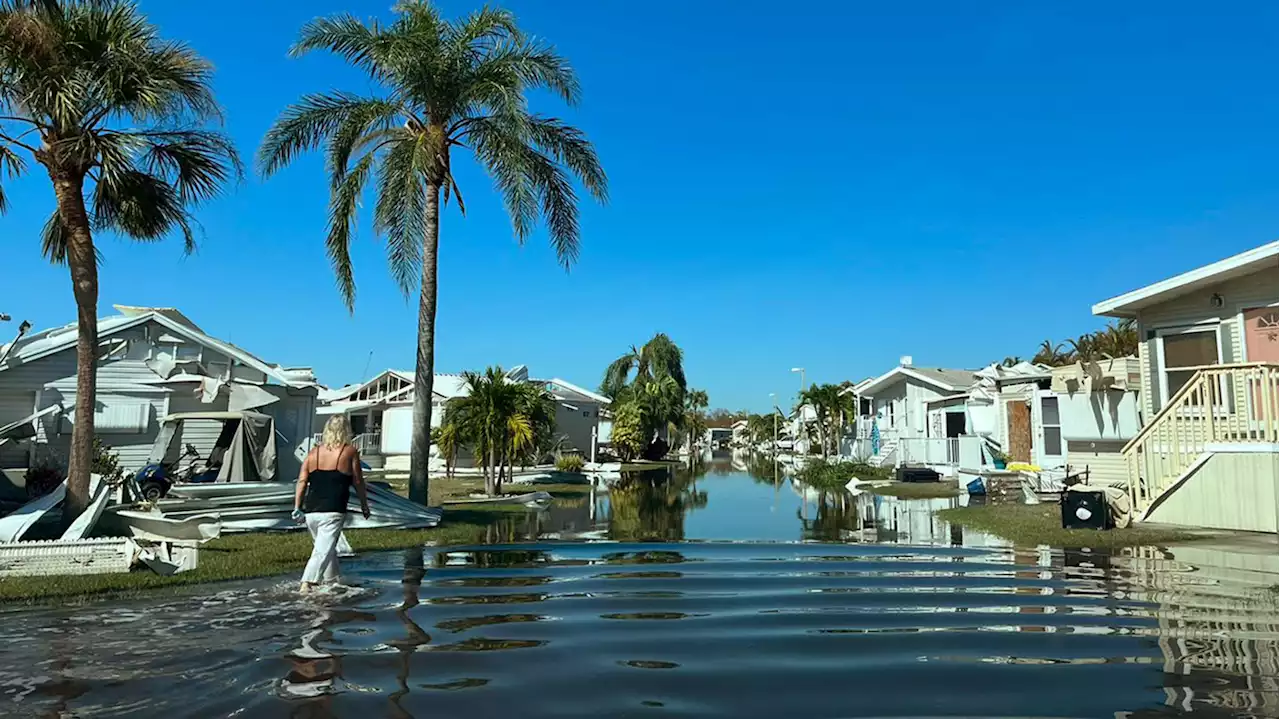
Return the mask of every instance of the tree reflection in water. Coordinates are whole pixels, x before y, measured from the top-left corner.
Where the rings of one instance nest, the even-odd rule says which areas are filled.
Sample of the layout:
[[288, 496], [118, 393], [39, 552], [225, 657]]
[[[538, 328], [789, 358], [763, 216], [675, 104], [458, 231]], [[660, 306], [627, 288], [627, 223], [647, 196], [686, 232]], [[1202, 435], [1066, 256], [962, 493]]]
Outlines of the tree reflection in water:
[[610, 489], [609, 539], [628, 541], [683, 541], [685, 534], [684, 523], [688, 511], [707, 506], [707, 493], [696, 488], [695, 479], [701, 469], [700, 462], [696, 461], [690, 466], [636, 473], [625, 473]]

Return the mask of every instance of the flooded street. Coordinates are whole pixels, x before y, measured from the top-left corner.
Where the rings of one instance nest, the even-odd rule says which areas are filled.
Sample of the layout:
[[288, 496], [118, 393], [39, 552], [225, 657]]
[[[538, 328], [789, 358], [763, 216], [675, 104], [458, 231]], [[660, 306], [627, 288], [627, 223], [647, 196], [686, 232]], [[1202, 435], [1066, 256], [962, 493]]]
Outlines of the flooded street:
[[1277, 577], [1257, 557], [1201, 548], [1142, 548], [1107, 554], [1075, 550], [1014, 550], [992, 537], [950, 527], [932, 514], [958, 500], [911, 500], [808, 492], [768, 466], [719, 460], [698, 470], [627, 477], [591, 497], [565, 501], [494, 531], [501, 544], [366, 555], [345, 565], [350, 591], [311, 597], [296, 595], [291, 578], [194, 588], [188, 597], [91, 603], [77, 608], [8, 609], [0, 626], [0, 713], [6, 716], [477, 717], [828, 717], [889, 716], [1216, 717], [1277, 715]]

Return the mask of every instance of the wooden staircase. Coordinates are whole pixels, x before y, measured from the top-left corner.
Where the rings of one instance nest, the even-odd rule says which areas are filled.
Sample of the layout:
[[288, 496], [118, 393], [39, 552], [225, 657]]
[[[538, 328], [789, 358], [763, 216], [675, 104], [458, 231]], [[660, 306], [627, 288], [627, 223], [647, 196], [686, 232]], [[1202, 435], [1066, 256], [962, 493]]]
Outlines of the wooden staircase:
[[1122, 450], [1128, 469], [1129, 489], [1135, 514], [1144, 514], [1157, 499], [1173, 488], [1212, 445], [1226, 443], [1277, 443], [1280, 420], [1280, 369], [1275, 364], [1246, 363], [1198, 367], [1192, 378], [1168, 401], [1164, 407]]

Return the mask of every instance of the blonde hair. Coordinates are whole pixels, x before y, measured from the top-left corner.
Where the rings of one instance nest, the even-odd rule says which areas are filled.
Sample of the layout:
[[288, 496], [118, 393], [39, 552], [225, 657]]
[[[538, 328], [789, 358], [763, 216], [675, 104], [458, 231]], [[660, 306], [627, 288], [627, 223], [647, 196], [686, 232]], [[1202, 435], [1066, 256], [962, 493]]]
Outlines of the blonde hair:
[[325, 423], [321, 439], [321, 446], [332, 450], [352, 443], [352, 431], [347, 417], [343, 414], [335, 414]]

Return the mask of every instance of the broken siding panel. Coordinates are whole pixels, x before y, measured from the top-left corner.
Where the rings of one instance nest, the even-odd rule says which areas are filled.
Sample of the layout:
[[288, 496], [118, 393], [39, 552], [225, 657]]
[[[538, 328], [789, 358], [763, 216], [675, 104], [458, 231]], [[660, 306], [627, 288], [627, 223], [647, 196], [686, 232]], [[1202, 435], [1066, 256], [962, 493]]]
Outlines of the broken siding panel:
[[[35, 393], [32, 391], [10, 388], [0, 385], [0, 425], [6, 425], [30, 415], [35, 411]], [[26, 467], [28, 463], [28, 441], [11, 441], [0, 446], [0, 468]]]

